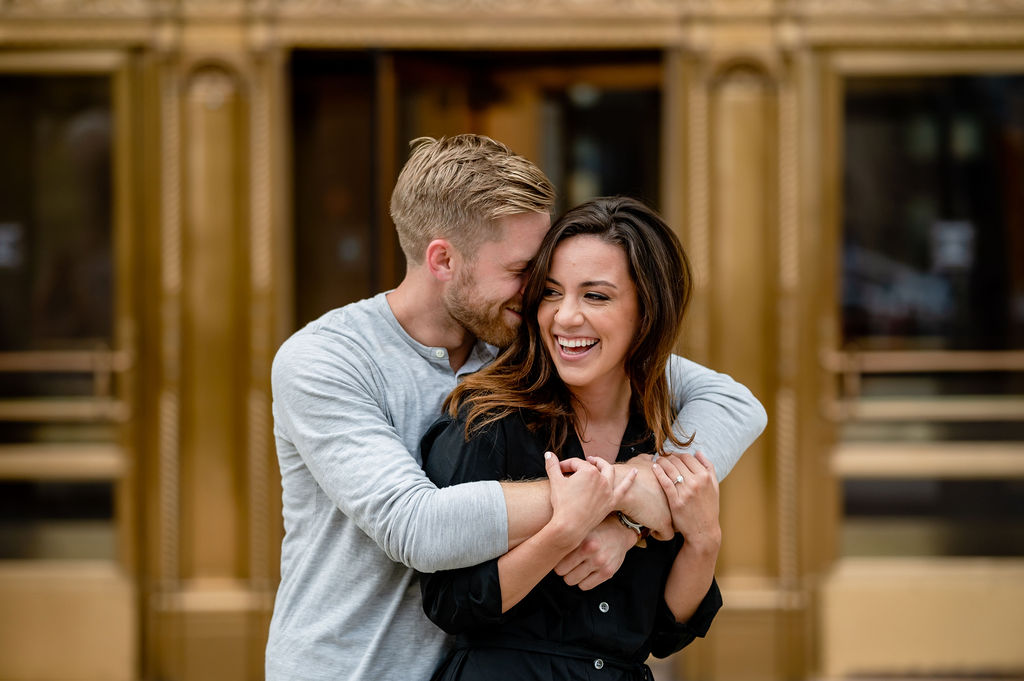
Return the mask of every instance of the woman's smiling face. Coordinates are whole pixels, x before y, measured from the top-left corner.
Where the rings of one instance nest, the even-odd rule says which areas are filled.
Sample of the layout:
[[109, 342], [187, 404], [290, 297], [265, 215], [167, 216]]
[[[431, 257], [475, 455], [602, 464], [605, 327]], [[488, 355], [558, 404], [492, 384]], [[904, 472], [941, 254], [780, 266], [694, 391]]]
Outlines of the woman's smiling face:
[[538, 327], [545, 346], [563, 382], [573, 389], [616, 388], [626, 381], [625, 358], [635, 339], [639, 326], [637, 290], [630, 274], [626, 255], [622, 248], [595, 236], [579, 235], [563, 240], [554, 251], [542, 299], [537, 310]]

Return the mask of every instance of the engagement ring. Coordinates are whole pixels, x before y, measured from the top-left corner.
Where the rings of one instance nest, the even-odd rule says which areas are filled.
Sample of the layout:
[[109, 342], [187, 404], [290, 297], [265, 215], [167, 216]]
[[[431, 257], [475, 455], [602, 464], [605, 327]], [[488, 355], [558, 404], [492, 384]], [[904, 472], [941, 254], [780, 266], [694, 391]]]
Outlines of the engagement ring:
[[683, 476], [678, 474], [675, 480], [675, 484], [678, 484], [683, 482], [684, 480]]

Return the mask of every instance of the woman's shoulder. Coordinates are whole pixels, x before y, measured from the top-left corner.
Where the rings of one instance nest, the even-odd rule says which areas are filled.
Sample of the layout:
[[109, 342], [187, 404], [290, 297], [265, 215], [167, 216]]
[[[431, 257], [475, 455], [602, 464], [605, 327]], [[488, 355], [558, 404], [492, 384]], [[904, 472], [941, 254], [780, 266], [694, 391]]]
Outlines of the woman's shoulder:
[[519, 431], [517, 414], [485, 415], [479, 419], [474, 419], [467, 431], [469, 417], [468, 410], [461, 409], [457, 415], [445, 414], [435, 421], [421, 439], [420, 450], [423, 466], [429, 476], [439, 487], [473, 480], [500, 479], [505, 474], [508, 446], [516, 441], [515, 433]]

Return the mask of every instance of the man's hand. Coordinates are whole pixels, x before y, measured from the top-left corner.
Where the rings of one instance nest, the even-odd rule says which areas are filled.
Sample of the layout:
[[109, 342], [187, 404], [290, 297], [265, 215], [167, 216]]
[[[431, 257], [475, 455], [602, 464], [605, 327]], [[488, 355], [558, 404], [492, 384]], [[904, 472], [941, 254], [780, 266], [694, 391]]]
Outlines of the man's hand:
[[675, 533], [670, 510], [664, 493], [652, 470], [653, 457], [648, 453], [633, 458], [624, 464], [616, 464], [616, 475], [623, 475], [634, 468], [638, 471], [636, 479], [624, 496], [621, 504], [618, 508], [630, 518], [650, 529], [653, 537], [660, 540], [670, 540]]
[[626, 527], [620, 522], [615, 514], [611, 514], [587, 535], [583, 542], [556, 565], [555, 571], [570, 586], [578, 585], [581, 590], [589, 590], [606, 581], [617, 572], [627, 553], [636, 543], [637, 535], [635, 531]]

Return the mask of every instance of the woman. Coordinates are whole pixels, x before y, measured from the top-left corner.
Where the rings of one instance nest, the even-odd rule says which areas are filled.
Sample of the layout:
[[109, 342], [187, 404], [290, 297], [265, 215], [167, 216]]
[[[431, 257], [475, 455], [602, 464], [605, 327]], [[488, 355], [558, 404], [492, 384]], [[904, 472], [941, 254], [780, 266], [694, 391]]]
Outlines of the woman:
[[[449, 416], [435, 424], [423, 439], [424, 469], [439, 486], [484, 479], [536, 478], [549, 473], [553, 518], [538, 534], [497, 559], [469, 568], [422, 576], [421, 584], [426, 614], [444, 630], [458, 635], [455, 649], [438, 669], [435, 679], [565, 679], [588, 678], [629, 679], [650, 679], [646, 657], [672, 654], [706, 632], [722, 601], [713, 573], [720, 544], [717, 478], [704, 456], [661, 459], [654, 469], [667, 497], [677, 535], [669, 541], [648, 540], [646, 548], [630, 550], [616, 576], [589, 591], [568, 585], [551, 570], [600, 522], [615, 509], [633, 477], [616, 484], [610, 464], [642, 452], [659, 451], [667, 440], [681, 444], [673, 433], [666, 369], [690, 293], [690, 269], [677, 238], [662, 220], [642, 203], [626, 198], [600, 198], [569, 211], [553, 227], [542, 244], [523, 296], [523, 322], [518, 339], [487, 369], [466, 378], [445, 402]], [[557, 473], [547, 450], [561, 452], [567, 479]]]

